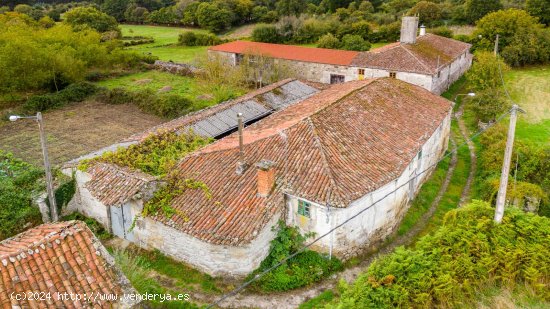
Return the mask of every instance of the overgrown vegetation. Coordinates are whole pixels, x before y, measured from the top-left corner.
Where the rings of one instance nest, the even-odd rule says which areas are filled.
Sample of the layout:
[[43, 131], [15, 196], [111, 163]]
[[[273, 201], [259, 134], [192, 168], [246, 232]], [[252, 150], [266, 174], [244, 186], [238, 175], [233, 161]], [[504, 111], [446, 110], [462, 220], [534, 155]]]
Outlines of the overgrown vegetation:
[[[343, 268], [342, 262], [333, 256], [331, 260], [326, 256], [314, 251], [309, 250], [305, 250], [289, 260], [285, 263], [269, 272], [254, 283], [254, 288], [268, 292], [290, 290], [309, 285], [322, 279]], [[285, 258], [302, 248], [307, 237], [312, 235], [302, 235], [296, 227], [289, 227], [281, 220], [277, 227], [277, 237], [271, 241], [270, 251], [269, 254], [255, 271], [249, 275], [248, 279], [277, 264]]]
[[98, 92], [99, 88], [91, 83], [83, 82], [79, 82], [70, 85], [60, 91], [48, 94], [31, 96], [22, 107], [25, 112], [31, 114], [38, 112], [61, 107], [69, 103], [76, 102], [80, 102], [86, 99], [90, 96]]
[[341, 284], [341, 296], [328, 307], [349, 308], [355, 307], [374, 308], [415, 307], [436, 306], [450, 307], [472, 305], [481, 290], [492, 285], [511, 288], [517, 285], [525, 285], [534, 292], [539, 299], [546, 300], [550, 299], [548, 284], [550, 276], [550, 227], [550, 219], [526, 213], [515, 208], [507, 209], [503, 223], [497, 224], [493, 221], [494, 209], [484, 202], [476, 201], [467, 207], [449, 212], [446, 216], [442, 226], [432, 235], [424, 236], [411, 249], [399, 248], [394, 252], [374, 262], [365, 273], [361, 274], [353, 285]]
[[159, 176], [164, 176], [172, 169], [179, 159], [189, 153], [210, 143], [211, 139], [203, 138], [191, 132], [178, 134], [175, 132], [168, 131], [151, 135], [138, 144], [131, 145], [126, 148], [120, 148], [113, 152], [106, 152], [102, 155], [96, 158], [89, 160], [84, 160], [79, 164], [79, 169], [85, 170], [92, 164], [96, 162], [105, 162], [142, 171], [148, 174]]
[[83, 221], [98, 239], [102, 241], [107, 240], [113, 237], [108, 231], [104, 229], [102, 225], [95, 220], [91, 218], [86, 217], [78, 212], [75, 212], [71, 214], [63, 217], [61, 217], [61, 221], [67, 221], [76, 220]]
[[45, 187], [43, 181], [43, 172], [31, 165], [21, 160], [14, 158], [11, 154], [0, 151], [0, 240], [13, 236], [31, 227], [42, 223], [42, 218], [38, 208], [33, 205], [33, 202]]

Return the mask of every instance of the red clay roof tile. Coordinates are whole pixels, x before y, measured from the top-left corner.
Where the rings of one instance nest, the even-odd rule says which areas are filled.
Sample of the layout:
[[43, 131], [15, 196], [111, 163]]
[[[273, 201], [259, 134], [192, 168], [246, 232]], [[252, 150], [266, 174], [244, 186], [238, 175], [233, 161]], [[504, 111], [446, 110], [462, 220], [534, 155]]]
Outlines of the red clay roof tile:
[[226, 43], [209, 48], [208, 50], [232, 53], [245, 54], [263, 54], [275, 58], [299, 61], [346, 66], [350, 65], [352, 61], [360, 52], [330, 49], [306, 47], [290, 45], [265, 43], [245, 41], [235, 41]]
[[[89, 306], [94, 302], [86, 303], [80, 302], [75, 299], [62, 300], [57, 297], [57, 292], [62, 293], [66, 292], [80, 294], [98, 293], [107, 292], [120, 295], [128, 286], [121, 286], [121, 275], [103, 255], [106, 250], [99, 250], [98, 246], [102, 246], [83, 222], [75, 221], [45, 224], [32, 229], [0, 242], [0, 306], [8, 308], [16, 307], [67, 308], [79, 308]], [[14, 292], [18, 293], [33, 292], [39, 292], [50, 293], [51, 298], [44, 301], [18, 300], [10, 296]], [[104, 308], [112, 308], [113, 302], [96, 302], [93, 307]], [[100, 290], [99, 285], [108, 286], [108, 290]]]

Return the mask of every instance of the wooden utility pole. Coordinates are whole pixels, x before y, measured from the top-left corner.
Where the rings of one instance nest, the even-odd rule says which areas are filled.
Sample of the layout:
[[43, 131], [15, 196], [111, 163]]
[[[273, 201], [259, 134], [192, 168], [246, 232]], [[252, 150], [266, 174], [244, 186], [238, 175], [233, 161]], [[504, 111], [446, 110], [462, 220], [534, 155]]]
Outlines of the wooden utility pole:
[[515, 134], [515, 130], [517, 118], [517, 113], [519, 109], [518, 105], [514, 104], [511, 110], [510, 120], [506, 146], [505, 150], [503, 163], [499, 189], [496, 202], [496, 206], [494, 219], [498, 224], [502, 221], [504, 210], [509, 174], [512, 153]]
[[496, 56], [498, 55], [499, 43], [499, 34], [496, 35], [494, 50], [494, 55]]
[[40, 112], [37, 112], [36, 118], [39, 128], [40, 136], [40, 140], [42, 148], [43, 154], [45, 171], [47, 192], [50, 206], [50, 215], [52, 222], [58, 221], [57, 209], [53, 187], [53, 181], [48, 153], [46, 135], [45, 136], [44, 125], [42, 115]]

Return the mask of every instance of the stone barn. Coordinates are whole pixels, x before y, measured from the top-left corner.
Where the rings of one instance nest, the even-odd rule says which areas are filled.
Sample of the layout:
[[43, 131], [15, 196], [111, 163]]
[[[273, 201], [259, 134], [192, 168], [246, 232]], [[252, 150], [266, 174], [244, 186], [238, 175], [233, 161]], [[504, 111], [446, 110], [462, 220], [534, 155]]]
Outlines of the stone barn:
[[[299, 81], [285, 81], [241, 98], [193, 115], [180, 118], [145, 133], [137, 139], [154, 133], [159, 129], [177, 131], [195, 127], [197, 133], [212, 136], [208, 129], [223, 127], [223, 121], [234, 124], [237, 110], [244, 104], [269, 106], [283, 92], [295, 94], [292, 100], [277, 100], [281, 106], [267, 116], [249, 123], [243, 130], [221, 136], [214, 142], [182, 158], [173, 171], [179, 178], [200, 180], [210, 189], [210, 198], [201, 190], [188, 190], [175, 198], [171, 205], [178, 213], [170, 217], [160, 215], [141, 217], [143, 204], [155, 189], [157, 178], [109, 164], [98, 163], [85, 172], [77, 171], [77, 193], [72, 203], [73, 209], [95, 218], [118, 235], [145, 248], [157, 249], [176, 259], [184, 261], [212, 275], [243, 276], [254, 270], [266, 256], [275, 233], [272, 229], [280, 219], [303, 230], [321, 235], [395, 189], [401, 187], [358, 217], [321, 241], [316, 250], [331, 251], [337, 256], [349, 257], [381, 240], [394, 231], [408, 208], [409, 203], [432, 170], [432, 165], [442, 157], [447, 147], [450, 128], [451, 102], [419, 87], [391, 78], [347, 82], [320, 89]], [[128, 225], [135, 220], [135, 227], [132, 231]], [[416, 175], [420, 176], [408, 184], [409, 179]], [[279, 90], [287, 84], [287, 90]]]
[[234, 41], [209, 48], [209, 55], [217, 55], [224, 59], [231, 65], [239, 65], [243, 60], [245, 55], [261, 55], [274, 59], [274, 65], [280, 65], [286, 67], [294, 77], [311, 81], [331, 84], [364, 79], [382, 77], [389, 77], [399, 79], [422, 87], [434, 93], [439, 94], [445, 91], [448, 87], [468, 70], [472, 62], [472, 56], [469, 51], [472, 45], [463, 42], [433, 34], [427, 34], [423, 26], [418, 37], [418, 17], [403, 17], [400, 41], [365, 52], [358, 52], [277, 44], [261, 43], [245, 41]]

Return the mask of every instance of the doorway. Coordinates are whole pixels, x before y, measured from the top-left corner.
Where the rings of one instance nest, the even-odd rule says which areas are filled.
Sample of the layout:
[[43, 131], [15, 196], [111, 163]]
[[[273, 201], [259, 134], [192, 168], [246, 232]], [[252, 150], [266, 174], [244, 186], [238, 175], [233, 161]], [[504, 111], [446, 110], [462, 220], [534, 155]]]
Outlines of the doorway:
[[134, 242], [134, 234], [131, 229], [133, 221], [132, 208], [130, 203], [126, 203], [119, 207], [115, 206], [110, 206], [112, 231], [115, 236]]

